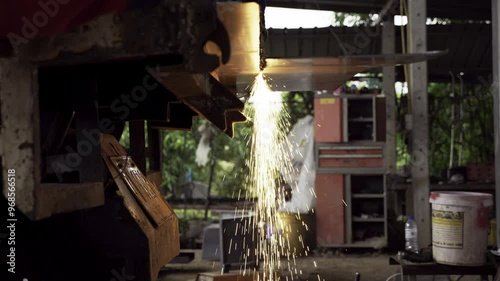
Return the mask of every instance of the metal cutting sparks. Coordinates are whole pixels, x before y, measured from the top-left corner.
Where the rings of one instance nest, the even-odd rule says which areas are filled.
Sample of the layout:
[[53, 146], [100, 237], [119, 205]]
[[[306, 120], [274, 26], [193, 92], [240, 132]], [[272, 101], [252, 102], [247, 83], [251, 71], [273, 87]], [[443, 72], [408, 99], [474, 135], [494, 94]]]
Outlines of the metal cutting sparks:
[[277, 231], [284, 228], [278, 217], [278, 210], [284, 199], [280, 192], [276, 192], [276, 180], [280, 175], [280, 171], [288, 171], [293, 169], [290, 159], [290, 149], [286, 136], [289, 125], [289, 114], [283, 105], [281, 93], [272, 92], [261, 72], [255, 80], [246, 110], [246, 114], [253, 123], [252, 135], [249, 144], [251, 148], [251, 157], [247, 164], [250, 168], [250, 174], [248, 179], [250, 198], [257, 198], [254, 213], [258, 231], [254, 237], [257, 243], [255, 250], [263, 272], [262, 279], [266, 281], [280, 280], [275, 273], [280, 267], [280, 259], [282, 254], [286, 256], [293, 255], [293, 253], [284, 253], [288, 241], [287, 237], [280, 237]]

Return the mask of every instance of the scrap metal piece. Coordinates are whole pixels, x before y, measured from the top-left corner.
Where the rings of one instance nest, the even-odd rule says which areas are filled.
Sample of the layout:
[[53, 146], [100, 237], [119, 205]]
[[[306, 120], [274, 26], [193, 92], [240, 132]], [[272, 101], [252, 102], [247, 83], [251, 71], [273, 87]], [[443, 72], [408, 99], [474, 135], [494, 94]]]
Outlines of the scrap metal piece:
[[[223, 64], [228, 63], [231, 52], [229, 35], [223, 24], [217, 17], [217, 11], [216, 2], [211, 0], [188, 1], [184, 4], [187, 18], [183, 44], [181, 44], [181, 49], [184, 56], [186, 69], [195, 73], [201, 73], [210, 72], [216, 69], [220, 65], [219, 61], [221, 60]], [[217, 55], [205, 53], [205, 45], [209, 40], [217, 45], [221, 52], [220, 60]]]

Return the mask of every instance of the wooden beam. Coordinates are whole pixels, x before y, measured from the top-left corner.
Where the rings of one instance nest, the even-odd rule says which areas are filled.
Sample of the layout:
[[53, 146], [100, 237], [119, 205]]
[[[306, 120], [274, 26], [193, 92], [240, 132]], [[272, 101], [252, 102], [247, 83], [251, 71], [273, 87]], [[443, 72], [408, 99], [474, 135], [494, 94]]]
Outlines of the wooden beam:
[[[412, 185], [413, 191], [414, 213], [415, 218], [419, 230], [418, 235], [418, 242], [419, 248], [428, 247], [431, 243], [431, 230], [429, 194], [429, 170], [428, 147], [429, 140], [428, 119], [428, 100], [427, 95], [428, 79], [427, 62], [420, 62], [409, 65], [409, 90], [411, 101], [412, 127]], [[426, 0], [413, 0], [408, 2], [409, 9], [408, 24], [408, 44], [410, 53], [425, 52], [427, 47], [426, 20], [427, 11]]]
[[[395, 66], [388, 66], [383, 68], [383, 91], [385, 96], [386, 128], [384, 159], [385, 170], [386, 174], [396, 174], [396, 159], [397, 156], [396, 151], [396, 111], [395, 82]], [[383, 22], [382, 33], [382, 52], [385, 54], [391, 54], [395, 53], [395, 30], [393, 17], [389, 17], [389, 19]]]
[[148, 137], [148, 144], [147, 155], [149, 162], [149, 171], [161, 171], [162, 163], [162, 144], [161, 133], [159, 129], [156, 129], [151, 126], [151, 122], [147, 121]]
[[145, 138], [145, 122], [142, 120], [138, 121], [129, 121], [130, 135], [130, 150], [129, 154], [141, 172], [146, 175], [147, 174], [146, 167], [146, 160], [145, 145], [146, 147]]
[[[500, 71], [499, 67], [500, 59], [500, 6], [497, 0], [492, 0], [492, 55], [493, 77], [493, 83], [492, 87], [494, 102], [494, 115], [495, 157], [495, 200], [500, 203], [500, 111]], [[495, 237], [500, 237], [500, 209], [497, 202], [496, 212], [496, 221], [497, 219], [496, 230], [497, 236]], [[500, 239], [497, 238], [497, 246], [500, 246]], [[497, 280], [500, 276], [497, 276]]]
[[[385, 135], [384, 158], [384, 166], [385, 174], [396, 174], [396, 163], [397, 159], [396, 148], [396, 107], [395, 84], [395, 66], [388, 66], [382, 68], [383, 74], [383, 92], [385, 96]], [[382, 30], [382, 54], [395, 54], [395, 37], [394, 16], [392, 10], [383, 23]], [[397, 201], [396, 192], [388, 193], [386, 184], [387, 180], [384, 178], [384, 193], [386, 194], [384, 198], [385, 204], [385, 211], [387, 217], [388, 210], [392, 210], [397, 213]], [[388, 244], [388, 222], [386, 217], [385, 229], [385, 240]], [[392, 6], [394, 1], [388, 1], [388, 7]]]

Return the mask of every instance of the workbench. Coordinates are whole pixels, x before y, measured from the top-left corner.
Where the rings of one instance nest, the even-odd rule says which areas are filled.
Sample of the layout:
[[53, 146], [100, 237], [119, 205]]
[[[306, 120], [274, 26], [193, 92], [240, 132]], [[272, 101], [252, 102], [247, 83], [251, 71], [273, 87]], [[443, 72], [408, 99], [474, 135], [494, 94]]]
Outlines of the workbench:
[[481, 276], [481, 280], [488, 280], [488, 276], [492, 276], [494, 279], [497, 269], [495, 265], [489, 262], [483, 266], [455, 266], [439, 264], [434, 262], [426, 263], [416, 263], [394, 257], [390, 257], [389, 262], [390, 265], [399, 265], [401, 269], [402, 278], [407, 278], [408, 281], [417, 281], [417, 276], [428, 275], [477, 275]]

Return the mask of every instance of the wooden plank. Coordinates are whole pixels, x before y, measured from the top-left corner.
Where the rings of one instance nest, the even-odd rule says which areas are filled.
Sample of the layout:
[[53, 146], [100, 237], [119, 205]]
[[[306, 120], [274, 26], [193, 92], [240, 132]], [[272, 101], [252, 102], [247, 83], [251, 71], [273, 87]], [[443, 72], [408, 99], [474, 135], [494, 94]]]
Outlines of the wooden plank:
[[156, 172], [152, 172], [148, 173], [147, 178], [157, 186], [160, 186], [162, 183], [162, 175], [160, 171], [154, 171]]
[[161, 204], [162, 199], [163, 199], [157, 187], [143, 175], [131, 158], [127, 156], [118, 156], [114, 157], [110, 157], [110, 162], [122, 180], [131, 191], [142, 206], [151, 218], [156, 226], [163, 224], [168, 219], [172, 213], [172, 210], [167, 205]]
[[[132, 189], [142, 189], [144, 185], [128, 186], [114, 167], [110, 160], [110, 156], [124, 156], [128, 153], [118, 142], [114, 137], [108, 134], [102, 134], [102, 154], [111, 175], [118, 187], [118, 194], [123, 198], [124, 206], [144, 233], [149, 242], [146, 262], [149, 263], [149, 272], [157, 272], [169, 261], [179, 254], [180, 249], [178, 220], [175, 214], [163, 197], [157, 195], [154, 199], [154, 203], [160, 208], [167, 211], [168, 215], [159, 226], [155, 224], [148, 212], [144, 209], [135, 195]], [[143, 183], [149, 181], [143, 176], [138, 177]], [[156, 279], [156, 275], [151, 275]]]
[[[9, 169], [15, 169], [16, 187], [16, 208], [31, 219], [35, 218], [36, 189], [40, 180], [40, 152], [39, 133], [40, 127], [39, 122], [37, 69], [28, 64], [15, 60], [0, 59], [0, 156], [3, 162], [3, 176], [5, 180]], [[7, 185], [3, 185], [3, 193], [6, 198], [8, 191]]]
[[[419, 231], [418, 242], [419, 248], [428, 247], [431, 243], [431, 227], [430, 214], [429, 191], [429, 167], [428, 150], [429, 134], [428, 127], [429, 123], [428, 118], [428, 74], [426, 62], [412, 63], [409, 68], [410, 77], [409, 82], [409, 89], [411, 100], [412, 124], [412, 179], [414, 210], [414, 214]], [[427, 47], [426, 22], [426, 0], [414, 0], [408, 2], [409, 10], [408, 22], [409, 52], [412, 53], [425, 52]]]
[[[493, 55], [492, 59], [493, 71], [493, 83], [492, 87], [494, 102], [494, 125], [495, 147], [495, 198], [496, 202], [500, 202], [500, 149], [499, 145], [500, 139], [500, 86], [500, 71], [499, 67], [500, 59], [500, 6], [498, 1], [492, 1], [492, 45]], [[496, 237], [500, 237], [500, 208], [496, 207], [496, 218], [497, 222], [496, 227]], [[497, 245], [500, 249], [500, 239], [497, 239]]]
[[126, 155], [126, 152], [121, 145], [110, 135], [103, 134], [102, 154], [114, 180], [121, 189], [128, 189], [134, 196], [139, 203], [144, 209], [155, 226], [160, 226], [171, 218], [174, 214], [171, 208], [160, 193], [156, 185], [147, 179], [130, 157]]
[[130, 156], [134, 161], [142, 173], [146, 174], [146, 160], [145, 145], [146, 147], [145, 138], [145, 123], [143, 120], [129, 122], [130, 136]]
[[[395, 66], [387, 66], [382, 68], [383, 76], [383, 91], [385, 98], [375, 98], [377, 107], [376, 114], [377, 124], [377, 141], [385, 141], [384, 154], [384, 166], [385, 174], [396, 174], [397, 170], [396, 131], [396, 105], [395, 82]], [[394, 15], [391, 10], [388, 17], [384, 20], [382, 28], [382, 52], [386, 54], [395, 53], [395, 36]], [[397, 203], [397, 193], [385, 193], [386, 185], [386, 179], [384, 176], [384, 200], [385, 204], [384, 208], [385, 216], [385, 238], [388, 242], [389, 233], [387, 219], [387, 212], [392, 211], [398, 213], [400, 204]], [[378, 120], [383, 117], [386, 120]], [[382, 110], [383, 114], [379, 114]]]
[[[157, 129], [152, 128], [151, 124], [148, 120], [147, 125], [148, 139], [148, 143], [147, 156], [149, 160], [149, 171], [161, 171], [162, 163], [162, 145], [161, 132]], [[160, 183], [161, 181], [161, 172], [160, 174]]]
[[39, 194], [37, 201], [39, 205], [37, 216], [38, 219], [48, 218], [49, 217], [56, 214], [65, 213], [78, 210], [91, 208], [104, 205], [104, 186], [102, 182], [94, 182], [92, 183], [62, 184], [56, 183], [45, 183], [41, 184]]

